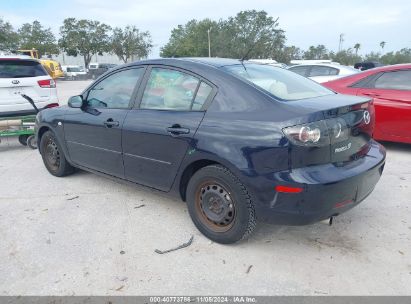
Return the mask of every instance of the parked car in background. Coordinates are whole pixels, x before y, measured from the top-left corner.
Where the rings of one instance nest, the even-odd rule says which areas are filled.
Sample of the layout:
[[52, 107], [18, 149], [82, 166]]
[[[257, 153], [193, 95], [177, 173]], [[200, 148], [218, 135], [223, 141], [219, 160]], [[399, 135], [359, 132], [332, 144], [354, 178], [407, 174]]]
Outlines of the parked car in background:
[[79, 66], [75, 65], [68, 65], [66, 66], [62, 66], [62, 69], [64, 73], [64, 79], [69, 80], [83, 80], [87, 78], [87, 72]]
[[250, 59], [247, 61], [257, 63], [264, 64], [277, 67], [286, 68], [287, 68], [287, 65], [283, 63], [278, 63], [277, 61], [270, 59]]
[[400, 64], [396, 65], [379, 67], [323, 84], [327, 87], [337, 92], [345, 94], [370, 97], [373, 98], [376, 114], [376, 126], [374, 132], [374, 139], [397, 142], [411, 143], [411, 64]]
[[359, 71], [351, 67], [338, 64], [324, 63], [315, 63], [313, 64], [303, 64], [292, 66], [287, 69], [301, 75], [309, 78], [319, 83], [322, 83], [357, 73]]
[[356, 63], [354, 64], [354, 68], [359, 70], [362, 71], [363, 71], [377, 67], [384, 66], [384, 65], [378, 62], [359, 62], [361, 63]]
[[38, 109], [48, 108], [58, 106], [58, 100], [55, 82], [42, 65], [37, 59], [33, 59], [27, 56], [0, 56], [0, 116], [21, 116], [35, 114], [36, 112], [30, 103], [20, 95], [24, 94], [32, 98], [35, 104]]
[[109, 70], [115, 67], [116, 65], [117, 64], [101, 63], [91, 63], [89, 64], [88, 73], [88, 77], [92, 79], [96, 79], [97, 78]]
[[43, 111], [37, 115], [37, 136], [40, 152], [45, 166], [52, 175], [63, 176], [74, 172], [74, 167], [173, 193], [187, 202], [189, 213], [194, 223], [205, 236], [219, 243], [231, 243], [242, 239], [252, 232], [258, 220], [281, 224], [303, 225], [330, 218], [351, 209], [371, 193], [384, 169], [385, 149], [372, 139], [374, 120], [374, 110], [369, 98], [341, 95], [286, 69], [231, 59], [205, 58], [182, 58], [139, 61], [113, 69], [88, 87], [81, 95], [70, 98], [67, 106]]

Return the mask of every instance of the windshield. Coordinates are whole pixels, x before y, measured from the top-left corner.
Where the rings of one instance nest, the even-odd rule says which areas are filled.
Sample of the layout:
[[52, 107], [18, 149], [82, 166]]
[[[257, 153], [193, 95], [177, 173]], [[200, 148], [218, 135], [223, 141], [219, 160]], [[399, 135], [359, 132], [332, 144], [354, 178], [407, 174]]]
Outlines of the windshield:
[[32, 77], [48, 75], [44, 69], [39, 62], [33, 60], [5, 59], [0, 61], [0, 78], [15, 78]]
[[269, 93], [282, 100], [288, 101], [322, 96], [334, 94], [335, 93], [318, 84], [306, 78], [295, 73], [281, 68], [265, 65], [247, 63], [244, 65], [235, 65], [223, 67], [223, 69], [234, 75], [251, 82]]

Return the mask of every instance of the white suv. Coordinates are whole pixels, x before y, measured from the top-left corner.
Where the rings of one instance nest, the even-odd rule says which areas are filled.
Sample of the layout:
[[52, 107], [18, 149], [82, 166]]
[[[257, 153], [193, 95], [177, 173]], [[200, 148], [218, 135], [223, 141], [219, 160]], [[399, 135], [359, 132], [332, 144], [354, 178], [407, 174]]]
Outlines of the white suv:
[[50, 107], [59, 106], [55, 81], [49, 75], [40, 62], [27, 56], [0, 56], [0, 117], [29, 115], [36, 113], [31, 104], [20, 95], [24, 94], [32, 98], [38, 109], [48, 108]]

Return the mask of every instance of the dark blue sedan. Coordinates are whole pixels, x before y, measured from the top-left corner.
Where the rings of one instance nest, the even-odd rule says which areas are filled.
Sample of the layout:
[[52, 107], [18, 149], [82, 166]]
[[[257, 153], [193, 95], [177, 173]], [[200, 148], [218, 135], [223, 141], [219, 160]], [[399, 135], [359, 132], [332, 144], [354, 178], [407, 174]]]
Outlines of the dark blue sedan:
[[171, 193], [186, 201], [193, 222], [204, 235], [218, 243], [233, 243], [249, 235], [256, 226], [256, 220], [289, 225], [303, 225], [331, 218], [344, 212], [356, 205], [369, 195], [381, 176], [385, 161], [385, 149], [372, 139], [374, 124], [374, 109], [372, 100], [337, 94], [301, 76], [281, 68], [229, 59], [185, 58], [181, 59], [163, 59], [142, 61], [118, 67], [104, 74], [81, 94], [70, 98], [68, 106], [41, 111], [37, 117], [37, 136], [39, 149], [46, 167], [51, 174], [61, 177], [72, 173], [78, 168]]

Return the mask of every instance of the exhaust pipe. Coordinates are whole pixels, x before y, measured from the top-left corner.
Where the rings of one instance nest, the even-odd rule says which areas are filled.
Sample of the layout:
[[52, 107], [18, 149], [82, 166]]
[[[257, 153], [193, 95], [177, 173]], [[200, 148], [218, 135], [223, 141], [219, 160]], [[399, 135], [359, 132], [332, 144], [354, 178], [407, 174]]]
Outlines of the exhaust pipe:
[[330, 217], [330, 218], [320, 221], [320, 223], [325, 224], [331, 226], [333, 222], [333, 216]]

